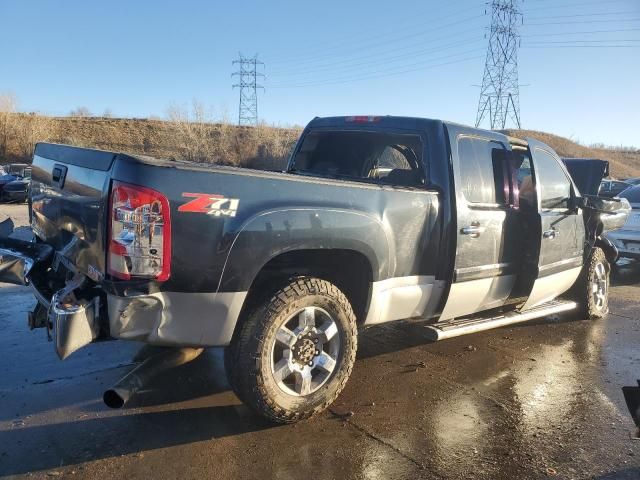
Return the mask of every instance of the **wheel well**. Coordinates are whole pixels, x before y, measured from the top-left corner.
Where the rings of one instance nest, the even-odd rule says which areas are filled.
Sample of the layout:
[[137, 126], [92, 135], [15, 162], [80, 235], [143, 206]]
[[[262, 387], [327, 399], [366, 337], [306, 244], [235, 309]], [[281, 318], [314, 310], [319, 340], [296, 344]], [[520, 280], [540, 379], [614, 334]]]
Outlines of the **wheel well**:
[[369, 306], [372, 271], [370, 263], [364, 255], [356, 251], [337, 249], [314, 249], [310, 250], [298, 250], [284, 253], [275, 257], [263, 266], [253, 281], [243, 307], [243, 314], [248, 309], [259, 303], [291, 279], [300, 276], [312, 276], [326, 280], [336, 285], [350, 301], [358, 322], [363, 324]]
[[616, 247], [612, 244], [610, 240], [605, 237], [599, 236], [596, 240], [594, 247], [598, 247], [602, 249], [608, 262], [612, 265], [616, 262], [618, 256], [618, 252]]

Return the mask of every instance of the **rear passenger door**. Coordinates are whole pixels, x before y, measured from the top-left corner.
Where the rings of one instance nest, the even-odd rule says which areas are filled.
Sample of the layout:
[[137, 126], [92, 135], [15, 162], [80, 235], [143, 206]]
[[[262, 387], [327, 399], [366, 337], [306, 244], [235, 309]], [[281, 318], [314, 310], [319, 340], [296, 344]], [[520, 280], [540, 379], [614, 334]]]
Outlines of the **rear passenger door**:
[[508, 202], [507, 152], [511, 149], [508, 144], [503, 143], [504, 136], [456, 126], [447, 126], [450, 140], [453, 174], [456, 196], [456, 246], [455, 263], [452, 282], [447, 300], [440, 317], [441, 320], [458, 317], [503, 305], [509, 297], [515, 284], [518, 268], [518, 259], [516, 255], [518, 230], [514, 213]]
[[528, 138], [529, 150], [532, 161], [535, 193], [541, 227], [538, 240], [540, 247], [536, 279], [523, 309], [534, 307], [551, 300], [569, 289], [579, 276], [583, 262], [583, 256], [585, 233], [582, 211], [578, 209], [571, 209], [571, 198], [577, 193], [566, 169], [554, 151], [541, 142]]

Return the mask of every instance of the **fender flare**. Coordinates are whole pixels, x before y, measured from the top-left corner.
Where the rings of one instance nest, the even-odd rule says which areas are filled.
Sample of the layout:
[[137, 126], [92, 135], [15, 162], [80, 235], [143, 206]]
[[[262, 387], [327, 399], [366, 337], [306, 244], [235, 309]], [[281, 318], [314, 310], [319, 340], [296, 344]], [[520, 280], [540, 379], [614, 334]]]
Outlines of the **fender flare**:
[[594, 247], [600, 247], [604, 252], [606, 258], [610, 265], [615, 264], [619, 257], [619, 253], [617, 247], [606, 237], [602, 236], [598, 236], [595, 242]]
[[237, 233], [229, 249], [223, 268], [217, 291], [247, 291], [262, 268], [272, 259], [282, 254], [300, 250], [320, 250], [329, 249], [352, 250], [365, 256], [371, 265], [372, 280], [376, 281], [387, 276], [395, 267], [394, 246], [386, 226], [379, 219], [361, 212], [342, 209], [323, 209], [302, 207], [268, 211], [259, 213], [247, 219]]

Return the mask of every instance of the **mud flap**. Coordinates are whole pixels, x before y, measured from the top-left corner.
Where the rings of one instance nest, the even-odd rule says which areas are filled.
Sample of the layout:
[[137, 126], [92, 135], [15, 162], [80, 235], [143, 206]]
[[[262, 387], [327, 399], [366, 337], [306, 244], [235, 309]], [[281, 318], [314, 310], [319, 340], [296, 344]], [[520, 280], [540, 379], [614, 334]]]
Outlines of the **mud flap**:
[[640, 430], [640, 379], [638, 382], [638, 386], [628, 386], [622, 387], [623, 394], [628, 408], [636, 426]]
[[28, 284], [28, 278], [33, 272], [47, 267], [52, 259], [53, 249], [50, 245], [40, 244], [9, 238], [0, 238], [0, 282], [22, 285]]

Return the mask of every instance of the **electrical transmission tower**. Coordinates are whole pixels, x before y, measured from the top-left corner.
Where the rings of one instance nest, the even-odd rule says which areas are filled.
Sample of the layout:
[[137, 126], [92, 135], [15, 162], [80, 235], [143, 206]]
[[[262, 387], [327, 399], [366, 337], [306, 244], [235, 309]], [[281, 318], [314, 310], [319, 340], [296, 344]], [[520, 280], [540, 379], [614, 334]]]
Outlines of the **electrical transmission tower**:
[[233, 73], [232, 76], [239, 76], [238, 83], [233, 85], [233, 88], [239, 88], [239, 108], [238, 125], [257, 125], [258, 121], [258, 104], [257, 89], [265, 87], [257, 83], [257, 77], [264, 77], [264, 74], [258, 72], [258, 65], [264, 65], [264, 63], [257, 60], [257, 54], [250, 58], [239, 54], [239, 59], [232, 62], [233, 65], [239, 64], [239, 70]]
[[488, 117], [490, 129], [504, 129], [509, 119], [517, 128], [521, 128], [519, 103], [518, 67], [517, 56], [519, 44], [518, 25], [522, 20], [522, 14], [519, 8], [520, 0], [492, 0], [490, 4], [492, 12], [492, 18], [489, 36], [489, 44], [486, 58], [483, 79], [475, 124], [477, 128]]

